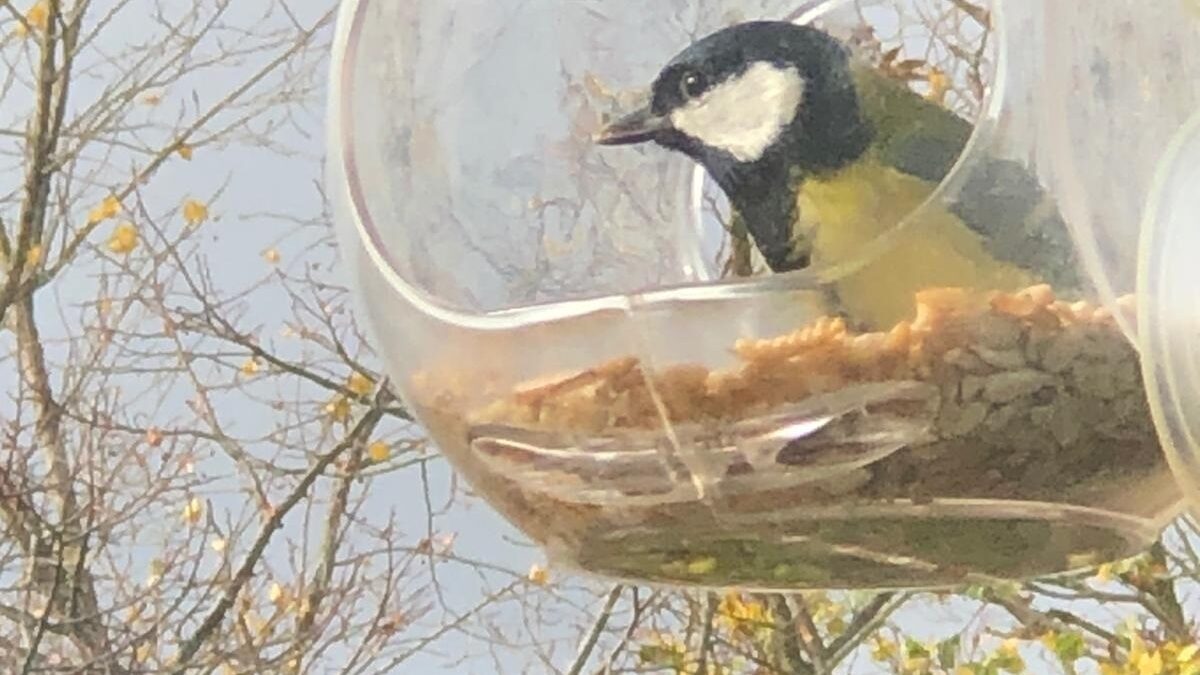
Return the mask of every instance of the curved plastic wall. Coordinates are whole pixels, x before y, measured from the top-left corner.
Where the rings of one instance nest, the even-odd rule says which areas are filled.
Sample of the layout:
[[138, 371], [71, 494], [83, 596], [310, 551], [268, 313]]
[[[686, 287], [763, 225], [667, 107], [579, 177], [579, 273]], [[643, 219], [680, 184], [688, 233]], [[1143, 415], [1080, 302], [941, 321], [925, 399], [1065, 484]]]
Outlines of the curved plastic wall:
[[[388, 371], [443, 453], [488, 501], [563, 564], [614, 577], [683, 584], [766, 588], [943, 586], [981, 578], [1034, 576], [1071, 570], [1139, 552], [1179, 510], [1180, 495], [1159, 445], [1136, 351], [1139, 256], [1147, 200], [1165, 152], [1200, 99], [1188, 77], [1199, 20], [1182, 3], [1005, 1], [973, 15], [938, 0], [844, 3], [712, 2], [702, 14], [686, 2], [397, 2], [345, 0], [339, 25], [330, 108], [330, 185], [343, 249]], [[974, 123], [975, 131], [940, 184], [892, 225], [861, 241], [836, 265], [742, 278], [730, 275], [729, 211], [719, 189], [687, 158], [660, 148], [605, 148], [591, 140], [605, 119], [636, 102], [663, 63], [694, 39], [736, 20], [790, 17], [855, 43], [863, 58], [925, 73], [913, 87]], [[963, 243], [939, 243], [949, 212], [962, 219], [999, 217], [981, 250], [1019, 265], [1021, 274], [954, 269]], [[867, 312], [879, 298], [893, 298], [884, 311]]]

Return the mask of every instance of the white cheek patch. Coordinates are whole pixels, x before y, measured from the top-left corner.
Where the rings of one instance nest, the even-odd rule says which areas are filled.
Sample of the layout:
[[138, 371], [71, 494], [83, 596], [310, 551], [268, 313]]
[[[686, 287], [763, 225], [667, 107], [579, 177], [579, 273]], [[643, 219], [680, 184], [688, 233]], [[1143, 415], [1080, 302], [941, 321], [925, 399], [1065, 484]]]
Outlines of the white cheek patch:
[[743, 73], [714, 87], [698, 99], [691, 101], [670, 114], [670, 120], [675, 128], [709, 146], [726, 151], [741, 162], [756, 161], [780, 136], [797, 115], [804, 93], [805, 81], [795, 68], [782, 68], [760, 61], [751, 66]]

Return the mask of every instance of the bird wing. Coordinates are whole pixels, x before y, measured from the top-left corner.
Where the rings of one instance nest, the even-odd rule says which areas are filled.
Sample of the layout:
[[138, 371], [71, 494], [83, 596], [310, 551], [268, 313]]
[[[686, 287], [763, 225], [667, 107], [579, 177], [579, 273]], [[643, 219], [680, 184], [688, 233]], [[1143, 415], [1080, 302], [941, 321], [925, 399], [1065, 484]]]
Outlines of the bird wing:
[[[983, 238], [990, 255], [1022, 266], [1061, 289], [1078, 289], [1080, 282], [1073, 243], [1067, 226], [1051, 196], [1023, 163], [1011, 159], [983, 156], [964, 166], [965, 180], [947, 208]], [[876, 128], [872, 151], [879, 162], [936, 185], [942, 181], [958, 161], [974, 129], [972, 124], [946, 108], [913, 92], [907, 85], [866, 64], [858, 64], [854, 72], [864, 113]]]

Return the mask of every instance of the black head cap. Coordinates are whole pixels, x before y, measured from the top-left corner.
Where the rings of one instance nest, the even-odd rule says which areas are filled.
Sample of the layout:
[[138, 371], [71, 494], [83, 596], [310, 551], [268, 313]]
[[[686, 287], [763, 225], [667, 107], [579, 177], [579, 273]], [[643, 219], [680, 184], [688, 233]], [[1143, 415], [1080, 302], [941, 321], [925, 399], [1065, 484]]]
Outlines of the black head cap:
[[600, 134], [596, 142], [612, 145], [652, 141], [690, 156], [706, 168], [741, 213], [770, 266], [777, 271], [802, 266], [803, 252], [797, 254], [791, 235], [797, 177], [834, 171], [858, 159], [870, 144], [872, 131], [861, 110], [848, 50], [839, 40], [816, 28], [777, 21], [753, 21], [725, 28], [695, 42], [667, 63], [654, 81], [650, 104], [611, 123]]
[[[789, 165], [814, 171], [837, 168], [858, 157], [867, 145], [866, 123], [861, 117], [847, 50], [841, 42], [817, 28], [778, 21], [752, 21], [725, 28], [695, 42], [668, 62], [654, 81], [650, 106], [615, 121], [601, 135], [598, 142], [612, 144], [652, 141], [686, 153], [707, 166], [717, 178], [733, 165], [784, 156]], [[804, 89], [798, 108], [773, 143], [757, 156], [737, 156], [700, 135], [680, 128], [672, 120], [673, 115], [687, 106], [704, 106], [706, 97], [723, 85], [735, 82], [756, 66], [765, 66], [796, 72]], [[756, 91], [743, 89], [742, 110], [747, 111], [764, 102], [755, 99]]]

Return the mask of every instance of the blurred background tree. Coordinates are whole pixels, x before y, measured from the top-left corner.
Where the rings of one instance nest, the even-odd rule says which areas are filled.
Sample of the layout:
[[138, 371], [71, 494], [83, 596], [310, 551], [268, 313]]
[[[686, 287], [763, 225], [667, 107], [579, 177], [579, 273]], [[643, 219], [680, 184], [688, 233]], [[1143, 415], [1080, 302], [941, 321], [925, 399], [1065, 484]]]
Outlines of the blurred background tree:
[[[1147, 555], [1080, 575], [1026, 584], [983, 584], [953, 593], [815, 593], [792, 596], [668, 591], [560, 577], [455, 480], [394, 394], [352, 316], [320, 182], [323, 95], [335, 2], [210, 0], [0, 0], [0, 53], [7, 70], [0, 83], [0, 373], [6, 395], [0, 401], [0, 666], [2, 672], [223, 673], [355, 672], [586, 673], [1123, 673], [1143, 675], [1200, 673], [1195, 624], [1200, 561], [1195, 524], [1181, 519]], [[895, 35], [858, 34], [866, 54], [920, 91], [969, 115], [985, 96], [988, 11], [964, 0], [947, 0], [941, 13], [908, 15], [896, 25], [933, 27], [923, 49]]]

